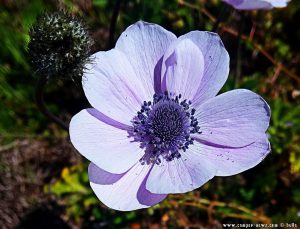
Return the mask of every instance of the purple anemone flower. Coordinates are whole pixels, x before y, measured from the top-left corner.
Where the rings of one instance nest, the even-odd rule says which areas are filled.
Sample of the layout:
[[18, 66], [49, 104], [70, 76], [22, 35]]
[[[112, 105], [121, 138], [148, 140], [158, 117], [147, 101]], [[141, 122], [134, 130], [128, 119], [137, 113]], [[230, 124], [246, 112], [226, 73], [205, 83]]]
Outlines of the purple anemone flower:
[[266, 135], [270, 117], [270, 109], [267, 103], [258, 95], [246, 89], [233, 90], [216, 96], [228, 77], [229, 69], [229, 56], [219, 36], [212, 32], [193, 31], [177, 38], [174, 34], [157, 25], [140, 21], [130, 26], [121, 34], [114, 49], [106, 52], [102, 51], [93, 55], [94, 63], [88, 65], [82, 82], [85, 94], [93, 108], [83, 110], [73, 117], [70, 124], [70, 138], [76, 149], [91, 162], [88, 171], [91, 187], [99, 199], [110, 208], [126, 211], [152, 206], [163, 200], [168, 194], [189, 192], [201, 186], [215, 176], [230, 176], [244, 171], [253, 167], [263, 160], [270, 151], [270, 145]]
[[265, 10], [269, 10], [275, 7], [286, 7], [288, 3], [291, 0], [222, 0], [225, 2], [231, 5], [235, 8], [241, 10], [253, 10], [258, 9]]

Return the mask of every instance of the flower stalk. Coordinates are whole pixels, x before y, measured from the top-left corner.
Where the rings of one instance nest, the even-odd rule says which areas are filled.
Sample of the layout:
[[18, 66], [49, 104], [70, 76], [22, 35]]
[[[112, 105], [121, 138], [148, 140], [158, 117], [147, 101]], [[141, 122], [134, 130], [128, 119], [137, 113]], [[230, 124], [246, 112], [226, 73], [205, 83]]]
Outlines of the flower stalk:
[[47, 83], [47, 77], [43, 76], [42, 76], [40, 77], [39, 77], [36, 85], [35, 96], [37, 106], [40, 111], [48, 118], [57, 124], [63, 129], [68, 131], [69, 127], [69, 125], [59, 118], [50, 112], [47, 108], [45, 104], [44, 97], [44, 90]]

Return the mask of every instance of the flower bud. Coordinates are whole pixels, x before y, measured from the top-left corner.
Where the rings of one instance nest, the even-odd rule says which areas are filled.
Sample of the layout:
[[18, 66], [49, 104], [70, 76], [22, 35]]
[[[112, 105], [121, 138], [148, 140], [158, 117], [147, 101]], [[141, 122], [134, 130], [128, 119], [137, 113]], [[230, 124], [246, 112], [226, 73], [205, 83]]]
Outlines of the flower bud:
[[85, 64], [89, 61], [90, 52], [92, 44], [93, 43], [88, 33], [85, 23], [80, 19], [72, 16], [65, 12], [57, 12], [53, 13], [45, 13], [37, 18], [36, 22], [29, 31], [30, 39], [28, 47], [29, 56], [32, 64], [33, 70], [39, 75], [45, 76], [49, 79], [53, 77], [61, 77], [74, 79], [81, 78], [83, 74]]

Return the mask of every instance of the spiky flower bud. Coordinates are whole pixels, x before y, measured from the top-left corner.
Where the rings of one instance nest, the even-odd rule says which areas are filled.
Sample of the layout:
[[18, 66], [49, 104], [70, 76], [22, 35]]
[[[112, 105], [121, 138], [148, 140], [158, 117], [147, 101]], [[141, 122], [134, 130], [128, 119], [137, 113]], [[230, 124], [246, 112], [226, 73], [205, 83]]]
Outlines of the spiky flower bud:
[[86, 26], [82, 20], [74, 17], [65, 12], [56, 12], [54, 13], [45, 13], [36, 19], [37, 20], [30, 30], [30, 41], [28, 46], [28, 50], [33, 69], [37, 74], [46, 76], [48, 79], [52, 77], [67, 77], [73, 79], [75, 79], [82, 76], [85, 64], [89, 61], [90, 52], [92, 44], [92, 41], [88, 33]]

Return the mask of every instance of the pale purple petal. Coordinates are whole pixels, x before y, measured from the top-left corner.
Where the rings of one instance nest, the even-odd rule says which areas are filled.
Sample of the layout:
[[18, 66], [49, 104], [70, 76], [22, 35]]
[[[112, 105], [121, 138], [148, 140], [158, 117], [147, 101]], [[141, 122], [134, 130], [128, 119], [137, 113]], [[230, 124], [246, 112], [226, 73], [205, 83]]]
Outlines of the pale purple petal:
[[278, 8], [282, 7], [286, 7], [291, 0], [264, 0], [272, 4], [274, 8], [275, 7], [280, 7]]
[[[139, 191], [140, 193], [143, 189], [142, 185], [144, 180], [151, 169], [151, 165], [142, 165], [138, 162], [134, 167], [127, 172], [123, 177], [116, 182], [112, 184], [108, 185], [103, 185], [90, 182], [91, 187], [101, 202], [102, 202], [107, 206], [113, 209], [123, 211], [130, 211], [143, 208], [146, 208], [159, 202], [166, 196], [164, 195], [154, 194], [149, 192], [141, 194], [138, 194]], [[145, 201], [143, 203], [143, 199], [139, 200], [138, 197], [142, 197]]]
[[141, 103], [146, 99], [151, 99], [144, 96], [145, 92], [142, 82], [139, 81], [132, 67], [123, 53], [114, 49], [107, 52], [98, 52], [91, 57], [93, 62], [86, 66], [87, 70], [84, 74], [82, 82], [85, 94], [91, 105], [105, 115], [119, 122], [130, 125], [133, 117], [140, 108]]
[[143, 150], [139, 148], [139, 143], [133, 142], [128, 137], [127, 131], [117, 128], [114, 126], [106, 124], [108, 120], [100, 120], [101, 116], [92, 116], [87, 110], [83, 110], [73, 117], [70, 124], [70, 138], [73, 145], [80, 153], [99, 167], [111, 173], [115, 173], [119, 174], [125, 172], [135, 164], [143, 156]]
[[100, 168], [93, 163], [90, 163], [88, 169], [88, 174], [90, 182], [92, 182], [98, 184], [106, 185], [108, 184], [112, 184], [116, 182], [122, 178], [126, 173], [118, 174], [111, 173], [104, 170]]
[[173, 161], [167, 162], [166, 160], [162, 159], [160, 164], [153, 167], [146, 182], [146, 187], [150, 192], [157, 193], [165, 194], [172, 193], [182, 193], [186, 192], [191, 191], [201, 186], [213, 177], [216, 173], [216, 169], [211, 162], [204, 157], [200, 156], [192, 151], [189, 150], [185, 152], [181, 152], [181, 158], [172, 160]]
[[261, 162], [267, 155], [271, 149], [269, 142], [265, 134], [264, 138], [259, 139], [255, 142], [247, 146], [239, 148], [217, 147], [199, 143], [195, 140], [194, 144], [189, 148], [203, 158], [210, 161], [213, 166], [217, 171], [216, 176], [229, 176], [237, 174], [249, 169], [255, 166]]
[[288, 2], [291, 0], [222, 0], [225, 2], [231, 5], [235, 8], [241, 10], [254, 10], [258, 9], [263, 10], [268, 10], [273, 8], [274, 7], [286, 7]]
[[166, 83], [166, 90], [170, 93], [177, 95], [181, 94], [184, 99], [191, 100], [195, 95], [199, 87], [201, 80], [203, 76], [204, 66], [204, 59], [202, 54], [200, 50], [191, 40], [187, 39], [183, 39], [173, 43], [167, 50], [163, 58], [162, 73], [163, 79]]
[[192, 100], [194, 105], [198, 105], [208, 99], [213, 97], [217, 94], [224, 84], [227, 79], [229, 72], [229, 56], [220, 38], [217, 34], [209, 32], [199, 31], [193, 31], [177, 38], [180, 40], [188, 39], [192, 41], [200, 50], [203, 55], [204, 59], [204, 71], [202, 79], [196, 95]]
[[222, 94], [205, 102], [198, 107], [196, 107], [196, 112], [195, 117], [197, 118], [200, 128], [201, 134], [194, 134], [193, 137], [197, 140], [214, 144], [226, 146], [239, 147], [247, 145], [252, 143], [264, 136], [269, 124], [271, 112], [268, 104], [257, 94], [245, 89], [237, 89]]
[[[154, 91], [154, 69], [156, 65], [159, 60], [163, 55], [168, 47], [172, 42], [176, 40], [176, 36], [172, 33], [166, 30], [162, 27], [158, 25], [140, 21], [130, 26], [123, 32], [118, 40], [116, 45], [116, 49], [121, 50], [126, 56], [131, 64], [134, 68], [135, 73], [143, 84], [146, 92], [143, 94], [148, 98], [152, 98]], [[158, 79], [156, 82], [160, 82]]]

